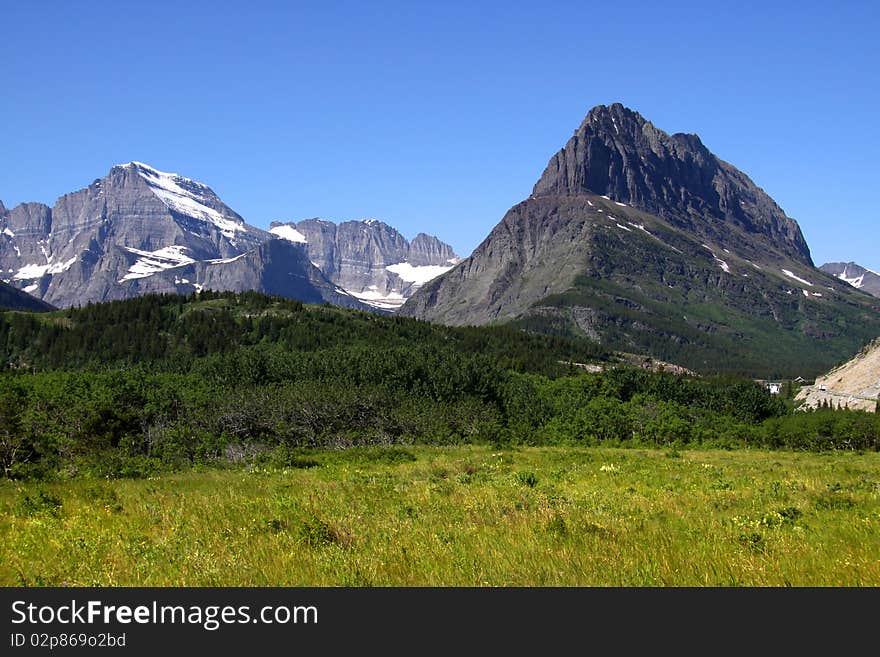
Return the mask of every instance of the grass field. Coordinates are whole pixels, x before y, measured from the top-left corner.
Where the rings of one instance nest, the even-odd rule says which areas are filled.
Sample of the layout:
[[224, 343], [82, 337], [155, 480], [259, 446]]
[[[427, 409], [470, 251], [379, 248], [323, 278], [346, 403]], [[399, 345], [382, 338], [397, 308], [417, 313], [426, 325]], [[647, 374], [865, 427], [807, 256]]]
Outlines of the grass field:
[[492, 449], [487, 447], [411, 448], [308, 453], [283, 470], [202, 470], [144, 480], [75, 480], [46, 484], [0, 481], [0, 585], [212, 586], [822, 586], [880, 586], [880, 453], [817, 454], [758, 451], [683, 451], [552, 448]]

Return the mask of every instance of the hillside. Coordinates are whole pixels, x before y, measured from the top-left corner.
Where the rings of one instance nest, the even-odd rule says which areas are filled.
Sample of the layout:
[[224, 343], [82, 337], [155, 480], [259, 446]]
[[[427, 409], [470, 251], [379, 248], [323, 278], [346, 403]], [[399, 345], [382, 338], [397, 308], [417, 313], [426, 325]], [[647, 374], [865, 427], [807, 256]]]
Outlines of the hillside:
[[876, 411], [880, 390], [880, 337], [863, 349], [852, 359], [816, 379], [814, 385], [803, 388], [795, 399], [804, 401], [804, 407], [815, 408], [824, 405], [832, 407], [846, 407], [852, 410]]
[[133, 365], [185, 372], [200, 358], [221, 354], [233, 354], [248, 350], [252, 353], [274, 351], [285, 356], [350, 349], [369, 351], [378, 361], [395, 349], [429, 352], [442, 352], [491, 360], [494, 366], [532, 372], [558, 372], [566, 370], [559, 361], [589, 362], [610, 360], [611, 354], [590, 341], [574, 338], [540, 336], [509, 327], [449, 327], [322, 304], [316, 305], [254, 292], [205, 291], [187, 297], [175, 295], [152, 295], [37, 314], [20, 313], [0, 316], [0, 366], [44, 370], [109, 368]]

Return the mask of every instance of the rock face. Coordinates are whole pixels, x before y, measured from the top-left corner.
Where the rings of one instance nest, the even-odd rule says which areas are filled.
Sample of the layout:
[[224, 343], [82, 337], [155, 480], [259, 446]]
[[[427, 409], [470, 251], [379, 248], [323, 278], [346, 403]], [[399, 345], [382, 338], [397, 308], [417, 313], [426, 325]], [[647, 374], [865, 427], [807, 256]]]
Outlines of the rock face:
[[667, 134], [633, 111], [620, 104], [593, 107], [568, 143], [550, 161], [533, 191], [533, 196], [569, 196], [584, 192], [604, 195], [657, 216], [697, 236], [706, 238], [726, 247], [736, 246], [730, 238], [754, 237], [758, 240], [769, 240], [789, 258], [812, 266], [809, 250], [797, 223], [786, 216], [780, 207], [742, 172], [713, 155], [695, 134]]
[[880, 274], [857, 264], [853, 262], [834, 262], [821, 265], [820, 269], [848, 283], [854, 287], [870, 294], [876, 297], [880, 297]]
[[865, 347], [851, 360], [815, 380], [814, 385], [802, 388], [795, 398], [803, 401], [806, 408], [815, 408], [823, 404], [833, 407], [846, 407], [852, 410], [862, 410], [875, 412], [880, 394], [880, 338]]
[[442, 276], [424, 285], [398, 312], [405, 315], [456, 325], [504, 322], [539, 332], [590, 337], [620, 351], [643, 354], [703, 372], [732, 372], [757, 376], [808, 375], [825, 369], [880, 333], [880, 302], [814, 267], [798, 225], [744, 174], [712, 155], [694, 135], [668, 135], [622, 105], [595, 107], [566, 146], [553, 157], [528, 199], [512, 207], [473, 254]]
[[276, 236], [301, 246], [308, 254], [309, 259], [321, 270], [328, 279], [362, 301], [377, 308], [394, 311], [424, 283], [452, 268], [459, 260], [452, 248], [435, 237], [420, 233], [410, 242], [391, 226], [376, 220], [350, 221], [339, 224], [316, 218], [297, 222], [273, 222], [268, 230]]
[[326, 301], [363, 309], [367, 307], [344, 293], [315, 270], [301, 249], [291, 248], [289, 244], [267, 245], [274, 236], [247, 224], [206, 185], [175, 174], [161, 172], [140, 162], [113, 167], [107, 176], [92, 183], [85, 189], [60, 197], [52, 208], [38, 203], [26, 203], [4, 211], [0, 217], [0, 265], [6, 281], [43, 300], [60, 307], [127, 298], [150, 292], [188, 293], [205, 287], [220, 290], [253, 289], [310, 301]]

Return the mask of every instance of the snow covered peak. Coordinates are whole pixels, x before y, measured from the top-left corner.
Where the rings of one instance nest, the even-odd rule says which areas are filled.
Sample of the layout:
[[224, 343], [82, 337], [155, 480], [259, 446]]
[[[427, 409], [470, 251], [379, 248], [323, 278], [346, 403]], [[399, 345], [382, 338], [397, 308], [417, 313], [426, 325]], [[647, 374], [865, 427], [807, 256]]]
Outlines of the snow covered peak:
[[191, 184], [201, 187], [208, 187], [203, 184], [175, 173], [161, 171], [145, 163], [137, 161], [132, 161], [127, 163], [116, 165], [114, 168], [134, 169], [143, 177], [147, 179], [168, 179]]
[[247, 227], [243, 221], [226, 216], [214, 208], [222, 203], [207, 185], [182, 176], [176, 173], [163, 172], [141, 162], [133, 161], [118, 167], [135, 170], [146, 183], [154, 194], [170, 209], [181, 214], [214, 224], [228, 238], [232, 239], [238, 231], [247, 231]]

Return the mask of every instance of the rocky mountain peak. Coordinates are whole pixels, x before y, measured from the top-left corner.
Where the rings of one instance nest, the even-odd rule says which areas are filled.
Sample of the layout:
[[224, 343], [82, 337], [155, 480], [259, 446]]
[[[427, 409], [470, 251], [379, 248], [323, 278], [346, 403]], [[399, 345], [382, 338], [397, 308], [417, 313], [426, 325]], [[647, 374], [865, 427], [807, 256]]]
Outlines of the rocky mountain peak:
[[626, 107], [620, 103], [614, 103], [610, 105], [597, 105], [589, 110], [581, 126], [588, 125], [606, 129], [610, 127], [613, 131], [613, 126], [617, 124], [620, 129], [626, 128], [637, 131], [641, 130], [642, 126], [649, 122], [638, 112]]
[[415, 265], [456, 265], [460, 260], [450, 245], [443, 242], [434, 236], [419, 232], [410, 243], [407, 261]]
[[592, 108], [566, 145], [552, 158], [533, 190], [533, 196], [567, 196], [589, 193], [604, 195], [660, 217], [707, 239], [723, 244], [731, 239], [731, 227], [769, 241], [784, 256], [812, 265], [809, 250], [798, 225], [762, 190], [743, 173], [712, 154], [697, 135], [684, 133], [668, 134], [634, 111], [616, 103]]
[[[141, 188], [145, 185], [166, 206], [174, 212], [214, 224], [226, 236], [232, 238], [237, 231], [246, 231], [246, 225], [243, 218], [226, 206], [209, 186], [178, 174], [161, 171], [141, 162], [133, 161], [127, 164], [113, 166], [107, 178], [111, 184]], [[103, 181], [97, 181], [98, 186]]]

